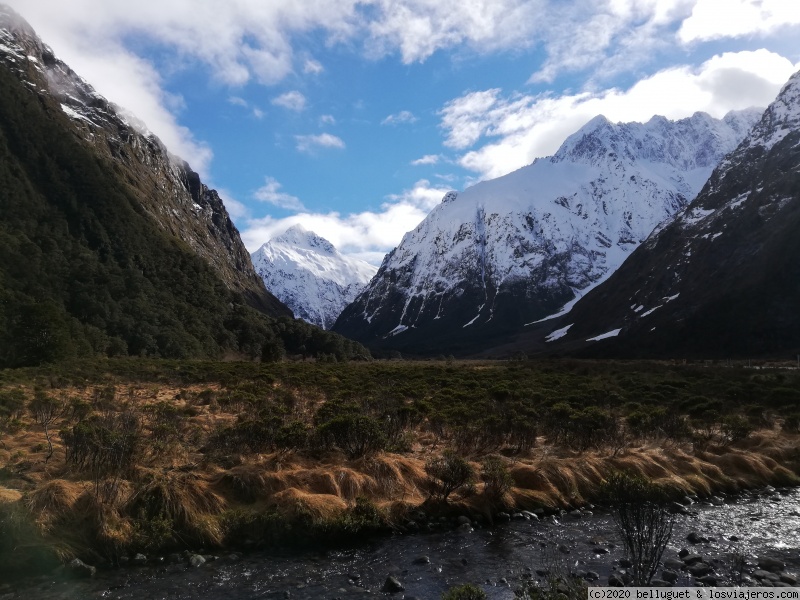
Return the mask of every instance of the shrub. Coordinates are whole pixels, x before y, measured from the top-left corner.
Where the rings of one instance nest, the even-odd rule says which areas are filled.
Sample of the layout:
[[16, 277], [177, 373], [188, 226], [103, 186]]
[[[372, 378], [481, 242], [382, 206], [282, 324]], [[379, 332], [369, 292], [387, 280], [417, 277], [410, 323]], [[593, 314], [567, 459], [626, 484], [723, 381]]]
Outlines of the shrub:
[[481, 479], [484, 483], [484, 494], [493, 502], [499, 502], [510, 489], [513, 484], [513, 480], [505, 463], [500, 457], [494, 456], [488, 456], [482, 461]]
[[483, 590], [472, 584], [464, 584], [450, 589], [441, 596], [442, 600], [487, 600], [487, 595]]
[[88, 469], [94, 478], [96, 488], [101, 479], [107, 475], [118, 476], [131, 468], [140, 449], [141, 435], [138, 418], [131, 411], [118, 414], [92, 415], [68, 429], [61, 430], [60, 435], [65, 446], [67, 463], [81, 469]]
[[475, 475], [473, 468], [467, 461], [450, 450], [446, 450], [441, 456], [429, 459], [426, 463], [425, 470], [430, 479], [431, 487], [431, 496], [445, 501], [455, 491], [474, 482]]
[[8, 390], [0, 391], [0, 427], [11, 422], [19, 419], [24, 408], [25, 400], [25, 393], [20, 389], [12, 389]]
[[385, 449], [387, 442], [386, 437], [382, 430], [379, 422], [371, 416], [348, 414], [336, 417], [317, 428], [320, 436], [345, 452], [349, 458], [353, 459]]
[[747, 418], [741, 415], [727, 415], [722, 420], [720, 429], [727, 442], [733, 442], [747, 438], [753, 431], [755, 427]]
[[666, 497], [661, 489], [641, 477], [622, 473], [614, 473], [605, 481], [600, 493], [612, 508], [612, 515], [628, 556], [632, 563], [633, 584], [637, 586], [648, 586], [655, 574], [664, 551], [671, 538], [675, 516], [668, 510]]
[[783, 421], [782, 428], [785, 431], [793, 433], [797, 433], [800, 432], [800, 413], [794, 413], [786, 416]]

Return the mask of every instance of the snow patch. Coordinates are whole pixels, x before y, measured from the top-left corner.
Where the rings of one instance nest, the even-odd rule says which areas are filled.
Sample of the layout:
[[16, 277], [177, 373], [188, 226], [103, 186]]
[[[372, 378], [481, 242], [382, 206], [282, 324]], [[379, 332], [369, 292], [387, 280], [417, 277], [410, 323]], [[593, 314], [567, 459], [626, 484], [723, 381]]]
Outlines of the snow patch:
[[617, 337], [621, 330], [621, 328], [616, 329], [597, 336], [592, 338], [587, 339], [586, 341], [599, 341], [613, 337]]
[[641, 314], [640, 317], [644, 317], [648, 316], [654, 312], [656, 310], [662, 307], [664, 305], [658, 305], [653, 308]]
[[574, 325], [570, 324], [562, 328], [555, 330], [545, 337], [545, 342], [551, 342], [557, 340], [565, 336], [570, 328]]
[[388, 337], [394, 336], [403, 332], [407, 330], [408, 328], [407, 326], [400, 324], [392, 330], [385, 336]]

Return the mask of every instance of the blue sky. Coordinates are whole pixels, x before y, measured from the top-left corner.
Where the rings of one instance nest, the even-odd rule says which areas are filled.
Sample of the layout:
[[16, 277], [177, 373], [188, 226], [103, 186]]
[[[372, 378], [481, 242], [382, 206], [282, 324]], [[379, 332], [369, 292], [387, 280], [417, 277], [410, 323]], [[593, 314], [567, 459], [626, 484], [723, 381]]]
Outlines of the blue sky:
[[296, 222], [326, 237], [345, 252], [376, 263], [451, 189], [459, 190], [479, 180], [500, 176], [555, 151], [564, 138], [600, 112], [615, 121], [645, 121], [655, 114], [679, 119], [701, 109], [721, 118], [728, 110], [767, 104], [800, 64], [800, 2], [781, 0], [345, 0], [163, 0], [134, 3], [118, 0], [10, 0], [12, 5], [71, 67], [111, 100], [130, 110], [221, 193], [250, 251]]

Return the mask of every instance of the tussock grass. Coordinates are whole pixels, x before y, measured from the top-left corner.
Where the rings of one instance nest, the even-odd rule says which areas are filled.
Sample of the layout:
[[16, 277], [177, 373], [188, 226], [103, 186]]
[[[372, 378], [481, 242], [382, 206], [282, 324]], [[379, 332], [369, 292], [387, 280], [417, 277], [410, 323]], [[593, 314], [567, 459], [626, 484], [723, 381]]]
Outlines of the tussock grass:
[[[47, 446], [43, 431], [27, 413], [0, 433], [0, 509], [11, 507], [19, 530], [65, 557], [107, 558], [140, 550], [155, 552], [177, 547], [217, 547], [251, 542], [269, 544], [338, 536], [353, 540], [358, 532], [403, 524], [418, 507], [451, 515], [467, 512], [491, 517], [499, 510], [574, 507], [594, 500], [608, 474], [620, 470], [639, 475], [676, 494], [712, 495], [715, 491], [800, 483], [800, 434], [779, 429], [781, 418], [759, 422], [765, 428], [733, 439], [722, 431], [719, 410], [733, 403], [732, 413], [751, 414], [732, 399], [760, 385], [786, 391], [796, 383], [794, 374], [708, 371], [662, 364], [640, 367], [586, 363], [510, 365], [460, 363], [456, 365], [420, 364], [321, 365], [285, 363], [270, 366], [205, 363], [111, 363], [101, 372], [72, 371], [35, 379], [20, 372], [0, 372], [0, 391], [12, 384], [32, 397], [34, 388], [70, 401], [51, 428], [56, 454], [45, 464]], [[95, 415], [128, 412], [136, 414], [138, 449], [131, 465], [108, 460], [98, 467], [69, 460], [59, 433], [79, 426], [87, 409]], [[478, 475], [486, 454], [499, 456], [513, 483], [492, 499], [480, 479], [438, 503], [429, 498], [432, 487], [425, 463], [456, 447]], [[386, 428], [387, 444], [352, 459], [323, 433], [322, 424], [354, 414], [371, 416], [371, 426], [400, 422], [402, 430]], [[641, 417], [661, 405], [690, 412], [701, 421], [649, 421]], [[614, 421], [623, 435], [586, 438], [587, 420]], [[235, 425], [243, 443], [236, 446], [211, 443]], [[756, 407], [785, 414], [780, 392], [774, 406]], [[520, 428], [533, 427], [535, 435], [520, 436]]]

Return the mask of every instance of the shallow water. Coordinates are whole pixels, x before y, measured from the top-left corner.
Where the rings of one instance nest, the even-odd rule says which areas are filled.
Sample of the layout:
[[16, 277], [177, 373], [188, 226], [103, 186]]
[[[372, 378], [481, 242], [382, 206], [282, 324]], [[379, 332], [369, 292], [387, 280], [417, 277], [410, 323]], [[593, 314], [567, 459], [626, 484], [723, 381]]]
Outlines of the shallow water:
[[[597, 514], [577, 519], [568, 515], [536, 521], [516, 521], [494, 528], [389, 537], [348, 550], [282, 556], [266, 553], [253, 553], [235, 562], [224, 558], [194, 570], [183, 565], [135, 567], [99, 573], [95, 580], [66, 582], [44, 581], [32, 587], [0, 596], [0, 600], [15, 598], [51, 600], [91, 598], [145, 600], [189, 599], [220, 600], [280, 599], [285, 598], [306, 600], [389, 597], [379, 591], [389, 573], [396, 576], [407, 589], [390, 597], [434, 600], [454, 584], [473, 583], [480, 585], [491, 599], [512, 599], [514, 590], [526, 579], [542, 579], [535, 571], [547, 568], [561, 572], [597, 572], [602, 586], [623, 554], [609, 515]], [[693, 505], [696, 516], [678, 516], [671, 544], [663, 558], [674, 557], [683, 545], [715, 564], [718, 574], [726, 574], [732, 551], [746, 555], [752, 565], [757, 557], [770, 556], [786, 562], [786, 572], [800, 573], [800, 488], [781, 493], [744, 495], [721, 506]], [[692, 547], [685, 539], [691, 531], [713, 539], [708, 543]], [[430, 564], [414, 564], [414, 558], [429, 556]], [[692, 585], [688, 576], [677, 585]], [[600, 555], [595, 549], [603, 548], [609, 553]]]

